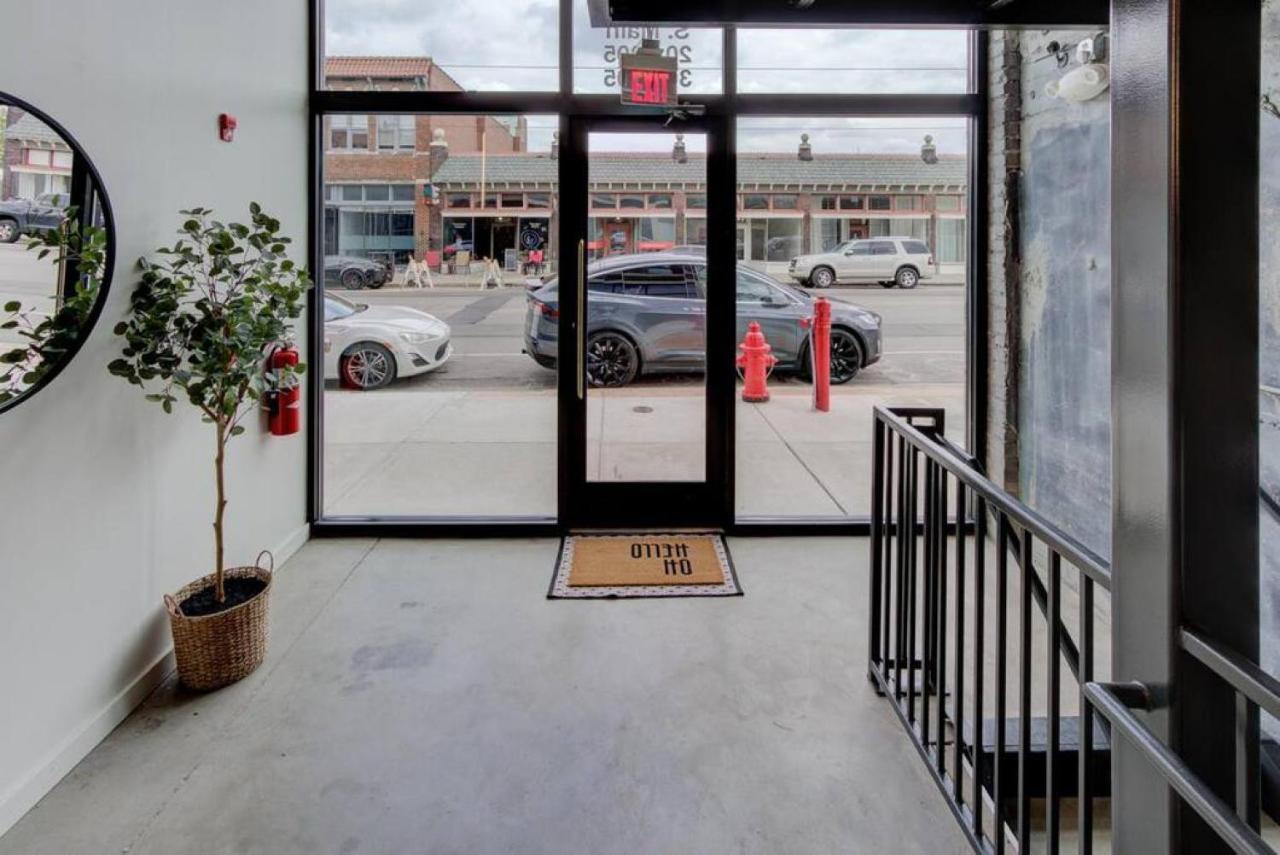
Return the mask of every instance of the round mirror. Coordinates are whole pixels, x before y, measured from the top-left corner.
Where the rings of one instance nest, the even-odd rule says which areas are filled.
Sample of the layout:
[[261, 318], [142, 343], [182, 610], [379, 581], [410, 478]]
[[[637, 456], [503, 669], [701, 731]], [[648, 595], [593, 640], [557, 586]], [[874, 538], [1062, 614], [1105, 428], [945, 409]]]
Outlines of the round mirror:
[[24, 401], [49, 384], [78, 351], [97, 320], [106, 297], [114, 259], [114, 227], [110, 207], [97, 170], [73, 137], [56, 121], [28, 103], [0, 91], [0, 291], [0, 413]]

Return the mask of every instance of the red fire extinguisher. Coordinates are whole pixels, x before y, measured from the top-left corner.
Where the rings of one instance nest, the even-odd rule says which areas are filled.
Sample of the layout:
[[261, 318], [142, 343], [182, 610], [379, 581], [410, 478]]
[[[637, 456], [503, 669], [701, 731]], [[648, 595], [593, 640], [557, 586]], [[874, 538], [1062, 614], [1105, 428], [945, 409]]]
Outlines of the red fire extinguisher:
[[[299, 432], [301, 416], [301, 388], [297, 378], [293, 377], [287, 384], [267, 394], [269, 430], [275, 436], [291, 435]], [[299, 365], [299, 354], [294, 344], [286, 343], [274, 347], [268, 356], [269, 370], [276, 372]]]

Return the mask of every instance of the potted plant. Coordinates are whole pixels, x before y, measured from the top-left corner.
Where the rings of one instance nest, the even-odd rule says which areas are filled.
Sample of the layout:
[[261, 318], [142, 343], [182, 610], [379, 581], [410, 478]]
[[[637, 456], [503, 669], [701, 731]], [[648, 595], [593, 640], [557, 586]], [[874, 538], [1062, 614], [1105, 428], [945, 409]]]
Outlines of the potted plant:
[[253, 671], [264, 659], [268, 636], [268, 609], [272, 567], [262, 567], [263, 552], [253, 567], [224, 567], [224, 520], [227, 503], [225, 463], [229, 440], [246, 432], [243, 420], [259, 411], [272, 392], [296, 383], [304, 365], [273, 371], [265, 366], [267, 348], [290, 339], [290, 323], [301, 315], [310, 281], [306, 271], [285, 256], [290, 239], [280, 234], [280, 223], [251, 203], [249, 224], [219, 222], [208, 209], [198, 208], [180, 212], [186, 218], [173, 245], [157, 249], [156, 258], [140, 260], [141, 279], [131, 297], [129, 315], [114, 330], [126, 340], [121, 357], [110, 362], [109, 371], [138, 386], [168, 414], [182, 401], [197, 409], [216, 434], [215, 457], [214, 561], [212, 572], [166, 597], [180, 680], [191, 689], [213, 689], [235, 681]]

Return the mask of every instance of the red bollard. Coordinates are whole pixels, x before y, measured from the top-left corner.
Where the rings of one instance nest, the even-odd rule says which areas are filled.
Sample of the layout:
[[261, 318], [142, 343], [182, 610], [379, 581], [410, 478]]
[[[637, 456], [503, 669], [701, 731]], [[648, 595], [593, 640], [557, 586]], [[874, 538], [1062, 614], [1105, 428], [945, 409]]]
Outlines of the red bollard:
[[737, 366], [743, 369], [744, 382], [742, 398], [745, 402], [764, 402], [769, 400], [769, 393], [767, 387], [767, 376], [778, 360], [771, 353], [772, 348], [766, 341], [758, 322], [749, 322], [748, 331], [740, 346], [740, 352], [736, 360]]
[[830, 301], [824, 297], [818, 297], [814, 302], [814, 316], [812, 328], [812, 341], [811, 356], [813, 364], [814, 406], [819, 411], [830, 412], [831, 311]]

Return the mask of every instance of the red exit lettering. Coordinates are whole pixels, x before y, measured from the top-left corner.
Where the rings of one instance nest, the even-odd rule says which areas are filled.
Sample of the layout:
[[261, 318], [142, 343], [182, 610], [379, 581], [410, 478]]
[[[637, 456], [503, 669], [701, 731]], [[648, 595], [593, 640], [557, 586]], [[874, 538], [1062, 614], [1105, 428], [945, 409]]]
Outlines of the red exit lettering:
[[656, 71], [636, 69], [632, 69], [630, 82], [631, 100], [636, 103], [653, 104], [664, 104], [668, 102], [670, 74], [665, 71]]

